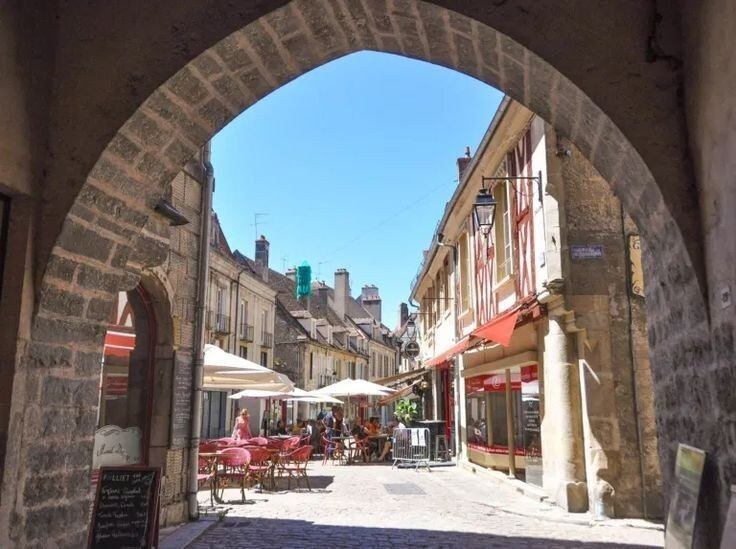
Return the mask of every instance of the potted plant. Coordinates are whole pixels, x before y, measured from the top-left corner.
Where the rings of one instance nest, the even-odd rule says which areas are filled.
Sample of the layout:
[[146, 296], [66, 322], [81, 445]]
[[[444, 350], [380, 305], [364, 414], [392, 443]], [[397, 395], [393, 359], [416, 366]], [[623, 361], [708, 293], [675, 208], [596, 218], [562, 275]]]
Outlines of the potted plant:
[[414, 420], [418, 417], [419, 413], [417, 403], [408, 399], [403, 399], [397, 402], [395, 410], [395, 415], [405, 426], [410, 427]]

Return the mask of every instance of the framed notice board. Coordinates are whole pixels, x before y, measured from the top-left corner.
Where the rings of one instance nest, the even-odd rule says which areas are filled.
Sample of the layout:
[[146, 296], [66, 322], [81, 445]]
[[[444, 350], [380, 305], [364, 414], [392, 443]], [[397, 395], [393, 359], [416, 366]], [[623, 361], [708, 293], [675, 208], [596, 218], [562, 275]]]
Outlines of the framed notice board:
[[702, 477], [706, 455], [703, 450], [680, 443], [677, 452], [674, 476], [674, 487], [670, 503], [665, 534], [665, 548], [670, 549], [690, 549], [692, 545]]
[[122, 549], [149, 548], [158, 544], [158, 517], [160, 478], [160, 467], [129, 466], [127, 467], [101, 467], [93, 510], [88, 542], [88, 548]]

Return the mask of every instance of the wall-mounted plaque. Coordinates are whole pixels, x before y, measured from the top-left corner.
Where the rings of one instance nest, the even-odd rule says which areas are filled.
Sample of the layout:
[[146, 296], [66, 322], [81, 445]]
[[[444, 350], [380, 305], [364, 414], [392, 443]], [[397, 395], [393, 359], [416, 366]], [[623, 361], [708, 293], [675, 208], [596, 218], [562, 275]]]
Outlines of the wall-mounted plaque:
[[593, 260], [602, 259], [604, 256], [604, 246], [600, 244], [594, 244], [590, 245], [571, 245], [570, 248], [571, 258], [574, 260]]
[[679, 444], [676, 458], [673, 495], [670, 503], [667, 520], [665, 538], [665, 548], [670, 549], [690, 549], [692, 544], [705, 457], [705, 451], [683, 444]]

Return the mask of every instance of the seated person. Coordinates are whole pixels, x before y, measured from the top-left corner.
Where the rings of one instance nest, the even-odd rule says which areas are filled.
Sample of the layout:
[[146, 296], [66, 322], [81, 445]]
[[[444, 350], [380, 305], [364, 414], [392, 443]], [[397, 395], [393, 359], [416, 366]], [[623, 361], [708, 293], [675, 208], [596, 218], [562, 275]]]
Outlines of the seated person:
[[369, 436], [374, 436], [378, 434], [380, 430], [377, 419], [376, 417], [371, 417], [365, 426], [366, 431]]
[[277, 423], [275, 433], [277, 435], [287, 435], [288, 433], [285, 425], [283, 421], [281, 420], [280, 419]]

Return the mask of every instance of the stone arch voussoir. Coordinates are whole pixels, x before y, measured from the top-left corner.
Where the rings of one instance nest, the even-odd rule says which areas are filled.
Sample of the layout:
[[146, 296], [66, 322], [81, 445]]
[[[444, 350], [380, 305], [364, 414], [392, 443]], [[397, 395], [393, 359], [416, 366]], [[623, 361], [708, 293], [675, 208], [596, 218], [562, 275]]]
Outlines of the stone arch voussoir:
[[[85, 476], [91, 454], [97, 377], [105, 321], [115, 292], [136, 286], [142, 270], [165, 260], [169, 230], [151, 209], [178, 171], [219, 130], [255, 102], [301, 74], [341, 56], [364, 49], [394, 53], [448, 67], [497, 87], [547, 120], [560, 135], [570, 138], [608, 182], [638, 225], [650, 251], [647, 267], [652, 295], [680, 292], [681, 302], [690, 304], [697, 322], [708, 323], [703, 295], [679, 227], [666, 207], [660, 189], [645, 162], [611, 119], [578, 87], [540, 57], [508, 37], [479, 22], [431, 3], [417, 0], [294, 0], [218, 42], [192, 60], [148, 97], [116, 133], [90, 173], [66, 219], [43, 277], [30, 345], [16, 378], [23, 396], [15, 400], [11, 432], [22, 438], [35, 436], [40, 414], [50, 406], [63, 409], [67, 444], [53, 433], [48, 442], [19, 445], [10, 472], [20, 477], [20, 489], [13, 503], [23, 517], [14, 527], [33, 540], [30, 524], [43, 522], [45, 506], [35, 502], [32, 486], [48, 474]], [[667, 371], [669, 357], [653, 356], [660, 422], [675, 421], [667, 415], [664, 389], [675, 382]], [[68, 518], [85, 513], [88, 496], [81, 481], [77, 487], [58, 496]], [[656, 351], [673, 337], [666, 333], [666, 311], [653, 311], [653, 347]], [[682, 338], [682, 346], [707, 335], [707, 330]]]

